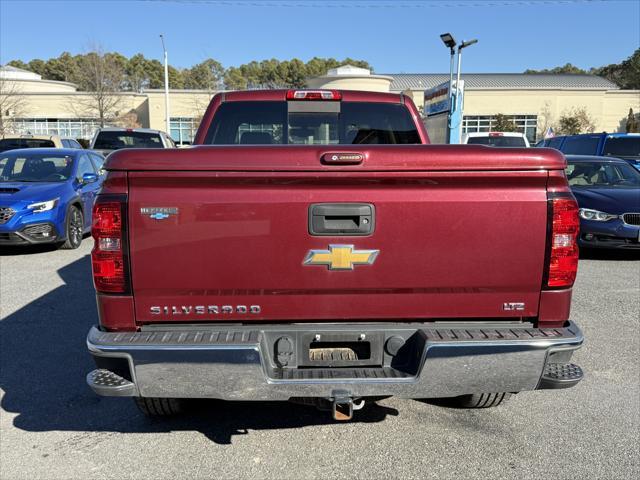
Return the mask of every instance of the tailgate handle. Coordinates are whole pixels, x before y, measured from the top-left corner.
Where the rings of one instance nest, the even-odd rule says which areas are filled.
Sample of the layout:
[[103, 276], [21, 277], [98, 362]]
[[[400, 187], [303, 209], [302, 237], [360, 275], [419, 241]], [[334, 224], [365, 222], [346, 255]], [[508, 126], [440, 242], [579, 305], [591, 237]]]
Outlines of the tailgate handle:
[[312, 204], [309, 208], [309, 232], [311, 235], [326, 236], [360, 236], [369, 235], [374, 232], [375, 222], [375, 210], [373, 204], [357, 203], [324, 203], [322, 204]]
[[321, 159], [322, 163], [331, 165], [332, 164], [340, 165], [343, 164], [361, 164], [365, 158], [365, 154], [354, 152], [328, 152], [321, 155]]

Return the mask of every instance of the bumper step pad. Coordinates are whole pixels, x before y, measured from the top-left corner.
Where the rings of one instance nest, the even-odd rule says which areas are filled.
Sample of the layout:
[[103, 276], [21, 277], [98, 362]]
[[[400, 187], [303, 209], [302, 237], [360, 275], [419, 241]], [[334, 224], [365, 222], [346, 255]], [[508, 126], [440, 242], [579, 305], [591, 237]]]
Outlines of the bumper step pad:
[[558, 389], [571, 387], [581, 381], [584, 375], [582, 369], [578, 365], [571, 363], [566, 364], [558, 363], [548, 363], [545, 367], [538, 389]]
[[380, 368], [335, 368], [313, 369], [278, 369], [273, 372], [273, 378], [280, 380], [331, 380], [329, 379], [344, 380], [389, 379], [408, 379], [414, 377], [409, 374], [390, 367], [382, 367]]
[[109, 370], [103, 369], [95, 369], [87, 375], [87, 383], [97, 394], [105, 396], [130, 396], [135, 395], [136, 388], [134, 383], [124, 378]]

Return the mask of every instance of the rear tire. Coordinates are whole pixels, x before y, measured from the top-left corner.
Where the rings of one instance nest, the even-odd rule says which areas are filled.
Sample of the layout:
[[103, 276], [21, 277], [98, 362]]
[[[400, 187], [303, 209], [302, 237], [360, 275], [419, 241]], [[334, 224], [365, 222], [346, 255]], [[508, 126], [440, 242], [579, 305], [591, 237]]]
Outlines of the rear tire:
[[507, 401], [513, 394], [503, 392], [501, 393], [486, 393], [465, 395], [448, 399], [447, 399], [451, 405], [460, 408], [467, 408], [472, 409], [496, 407]]
[[76, 249], [81, 246], [84, 230], [84, 220], [83, 215], [80, 209], [74, 206], [70, 208], [66, 221], [66, 240], [61, 246], [62, 249]]
[[175, 415], [182, 413], [184, 410], [183, 400], [172, 398], [158, 398], [134, 397], [135, 404], [144, 415], [148, 417], [163, 417]]

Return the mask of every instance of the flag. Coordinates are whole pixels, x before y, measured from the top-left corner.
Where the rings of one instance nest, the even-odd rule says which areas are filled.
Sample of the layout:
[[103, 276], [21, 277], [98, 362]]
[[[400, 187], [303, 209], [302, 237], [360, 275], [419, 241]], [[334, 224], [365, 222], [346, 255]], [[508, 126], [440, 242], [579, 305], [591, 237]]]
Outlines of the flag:
[[554, 131], [552, 127], [548, 127], [544, 135], [544, 139], [553, 138], [555, 135]]

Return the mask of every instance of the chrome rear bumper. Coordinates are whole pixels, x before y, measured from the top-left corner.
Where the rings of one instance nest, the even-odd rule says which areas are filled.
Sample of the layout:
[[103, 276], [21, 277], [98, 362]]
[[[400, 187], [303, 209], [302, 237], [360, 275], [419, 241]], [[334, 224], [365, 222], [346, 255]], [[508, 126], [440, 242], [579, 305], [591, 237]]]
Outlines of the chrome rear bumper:
[[[88, 384], [100, 395], [190, 398], [216, 398], [230, 400], [287, 400], [293, 397], [333, 397], [336, 392], [345, 392], [352, 397], [381, 396], [391, 395], [409, 398], [450, 397], [473, 393], [510, 392], [571, 386], [581, 379], [575, 376], [576, 369], [549, 367], [568, 365], [572, 352], [583, 344], [583, 334], [571, 321], [564, 328], [534, 328], [525, 324], [447, 324], [443, 323], [341, 324], [232, 326], [221, 325], [166, 326], [130, 333], [103, 332], [94, 326], [88, 334], [87, 345], [99, 368], [87, 376]], [[371, 358], [376, 358], [377, 365], [367, 365], [365, 361], [353, 366], [305, 366], [305, 339], [333, 338], [346, 336], [373, 340]], [[289, 338], [292, 350], [286, 361], [277, 354], [278, 339]], [[561, 378], [562, 385], [545, 375], [551, 371], [573, 371], [574, 377]], [[391, 337], [401, 340], [402, 347], [394, 349], [389, 347]]]

